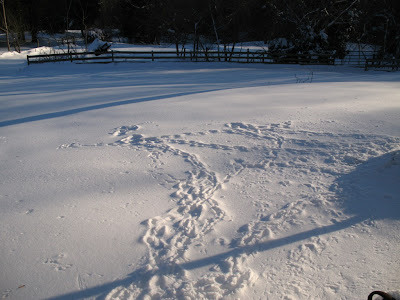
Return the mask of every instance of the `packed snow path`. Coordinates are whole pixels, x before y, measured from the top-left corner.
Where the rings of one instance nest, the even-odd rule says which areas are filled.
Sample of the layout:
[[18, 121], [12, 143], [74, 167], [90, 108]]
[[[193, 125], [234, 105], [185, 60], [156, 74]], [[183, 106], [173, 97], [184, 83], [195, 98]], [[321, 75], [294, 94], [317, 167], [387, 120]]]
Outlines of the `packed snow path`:
[[[271, 280], [280, 272], [301, 274], [307, 268], [303, 282], [291, 282], [291, 292], [283, 282], [273, 287], [267, 297], [284, 297], [294, 293], [306, 297], [309, 290], [316, 289], [314, 279], [321, 272], [315, 264], [321, 256], [329, 255], [329, 244], [338, 243], [339, 237], [327, 234], [357, 225], [367, 231], [370, 224], [392, 209], [397, 196], [393, 190], [384, 195], [389, 205], [382, 210], [381, 203], [368, 203], [366, 210], [358, 207], [360, 199], [351, 199], [346, 193], [359, 187], [348, 180], [337, 181], [341, 176], [352, 173], [356, 168], [372, 158], [388, 153], [386, 165], [376, 166], [380, 168], [399, 168], [399, 138], [371, 135], [321, 133], [291, 128], [293, 124], [289, 121], [282, 124], [248, 124], [240, 122], [226, 124], [223, 128], [197, 132], [190, 132], [158, 137], [146, 136], [146, 129], [143, 125], [124, 126], [114, 129], [110, 134], [118, 139], [113, 142], [87, 146], [129, 147], [133, 151], [147, 151], [155, 177], [171, 191], [176, 207], [143, 223], [146, 228], [141, 241], [148, 247], [148, 254], [143, 260], [143, 266], [131, 275], [132, 284], [115, 288], [107, 295], [106, 299], [222, 299], [230, 296], [234, 297], [258, 282], [258, 275], [250, 266], [257, 262], [257, 253], [301, 241], [301, 245], [288, 252], [291, 263], [278, 269], [267, 270], [260, 281]], [[234, 238], [229, 241], [224, 235], [231, 218], [241, 218], [230, 214], [228, 206], [252, 204], [253, 220], [235, 229]], [[329, 293], [339, 288], [351, 289], [343, 279], [314, 292], [329, 298]], [[183, 178], [174, 173], [174, 165], [167, 165], [182, 159], [188, 170]], [[219, 249], [221, 253], [208, 253], [207, 248], [211, 244]], [[73, 148], [86, 146], [74, 143], [60, 146], [62, 148]], [[207, 160], [208, 151], [214, 152], [213, 159]], [[204, 268], [203, 272], [192, 274], [193, 270]], [[346, 234], [348, 239], [356, 239], [356, 235]], [[395, 184], [396, 177], [387, 177]], [[360, 269], [369, 269], [366, 265], [360, 265]], [[222, 195], [226, 192], [233, 198]], [[279, 190], [272, 187], [279, 184]]]

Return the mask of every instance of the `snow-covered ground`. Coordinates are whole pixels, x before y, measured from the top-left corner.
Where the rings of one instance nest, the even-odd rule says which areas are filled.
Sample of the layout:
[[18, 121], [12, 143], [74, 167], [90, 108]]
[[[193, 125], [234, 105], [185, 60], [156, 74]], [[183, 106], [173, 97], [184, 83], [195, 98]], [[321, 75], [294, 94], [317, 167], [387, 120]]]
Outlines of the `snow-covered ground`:
[[23, 55], [6, 53], [0, 57], [0, 291], [4, 299], [364, 299], [374, 290], [394, 291], [398, 295], [400, 286], [400, 73], [378, 72], [345, 67], [254, 65], [227, 63], [188, 63], [157, 62], [96, 65], [63, 63], [27, 66]]

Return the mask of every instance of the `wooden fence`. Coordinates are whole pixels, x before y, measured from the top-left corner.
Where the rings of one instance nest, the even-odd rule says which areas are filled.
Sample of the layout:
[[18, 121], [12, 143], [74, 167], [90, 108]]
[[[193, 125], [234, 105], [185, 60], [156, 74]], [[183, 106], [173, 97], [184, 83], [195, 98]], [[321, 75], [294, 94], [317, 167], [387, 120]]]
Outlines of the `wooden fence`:
[[135, 60], [149, 60], [153, 61], [158, 60], [179, 60], [202, 61], [223, 61], [249, 63], [276, 63], [333, 64], [334, 62], [329, 55], [320, 55], [316, 56], [304, 55], [296, 55], [272, 53], [265, 51], [250, 51], [250, 50], [238, 52], [206, 51], [197, 52], [193, 51], [184, 50], [178, 53], [175, 51], [119, 51], [89, 52], [64, 53], [37, 55], [27, 56], [28, 64], [50, 62], [75, 61], [88, 62], [92, 61], [103, 62], [117, 62]]
[[91, 62], [104, 63], [134, 61], [153, 61], [157, 60], [186, 61], [220, 61], [244, 63], [284, 64], [324, 65], [348, 65], [361, 67], [368, 69], [367, 65], [370, 64], [369, 68], [374, 66], [371, 62], [371, 57], [374, 57], [375, 52], [349, 52], [344, 59], [335, 58], [329, 54], [293, 54], [262, 51], [251, 51], [248, 49], [244, 51], [204, 51], [198, 52], [184, 49], [178, 53], [174, 51], [104, 51], [48, 54], [27, 56], [28, 65], [36, 63], [57, 62], [69, 61], [72, 62]]
[[387, 69], [393, 71], [398, 71], [400, 67], [400, 59], [396, 59], [394, 58], [392, 59], [385, 59], [387, 60], [379, 59], [366, 59], [365, 67], [365, 71], [367, 71], [369, 69]]

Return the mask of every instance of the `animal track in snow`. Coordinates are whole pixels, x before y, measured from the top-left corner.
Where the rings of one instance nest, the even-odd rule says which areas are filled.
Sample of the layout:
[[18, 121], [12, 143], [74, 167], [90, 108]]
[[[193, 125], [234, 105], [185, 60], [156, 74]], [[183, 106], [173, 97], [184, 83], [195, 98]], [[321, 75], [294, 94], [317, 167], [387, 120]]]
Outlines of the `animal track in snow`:
[[116, 136], [122, 136], [137, 130], [140, 128], [138, 125], [132, 125], [130, 126], [124, 126], [118, 127], [114, 129], [110, 132], [111, 135]]
[[73, 266], [72, 264], [67, 264], [62, 262], [62, 261], [66, 256], [66, 255], [62, 253], [57, 255], [56, 255], [51, 258], [46, 259], [43, 263], [44, 264], [51, 266], [54, 270], [59, 271], [65, 271]]
[[[255, 207], [256, 214], [236, 231], [236, 236], [230, 241], [224, 237], [218, 237], [219, 245], [228, 253], [232, 250], [255, 246], [266, 241], [282, 238], [288, 232], [305, 230], [330, 224], [343, 218], [334, 200], [335, 192], [328, 183], [333, 182], [335, 178], [352, 170], [359, 164], [371, 157], [386, 153], [398, 147], [400, 139], [381, 136], [350, 134], [335, 134], [292, 129], [291, 121], [280, 124], [259, 125], [236, 122], [226, 124], [223, 128], [158, 136], [146, 136], [143, 127], [138, 134], [139, 125], [117, 127], [109, 133], [119, 139], [106, 145], [118, 147], [128, 147], [136, 150], [147, 151], [155, 169], [154, 176], [172, 188], [171, 198], [177, 203], [174, 208], [145, 222], [146, 230], [141, 241], [147, 246], [148, 254], [142, 269], [136, 270], [136, 275], [128, 287], [119, 287], [110, 292], [106, 299], [157, 299], [162, 298], [221, 299], [231, 295], [235, 295], [254, 283], [258, 275], [247, 266], [249, 255], [242, 251], [233, 252], [220, 260], [210, 261], [207, 274], [196, 277], [184, 266], [193, 259], [190, 255], [197, 244], [205, 248], [215, 228], [229, 219], [229, 215], [224, 209], [230, 198], [217, 198], [215, 194], [223, 188], [232, 190]], [[304, 267], [325, 251], [325, 241], [320, 238], [305, 241], [287, 254], [295, 260], [305, 262]], [[170, 174], [163, 174], [162, 164], [168, 160], [168, 155], [183, 161], [186, 169], [185, 177], [178, 178]], [[298, 265], [287, 266], [289, 272], [300, 272]], [[299, 295], [306, 286], [294, 283]], [[67, 144], [59, 148], [85, 147], [77, 144]], [[100, 146], [104, 144], [100, 144], [85, 146]], [[236, 185], [230, 185], [234, 179]]]

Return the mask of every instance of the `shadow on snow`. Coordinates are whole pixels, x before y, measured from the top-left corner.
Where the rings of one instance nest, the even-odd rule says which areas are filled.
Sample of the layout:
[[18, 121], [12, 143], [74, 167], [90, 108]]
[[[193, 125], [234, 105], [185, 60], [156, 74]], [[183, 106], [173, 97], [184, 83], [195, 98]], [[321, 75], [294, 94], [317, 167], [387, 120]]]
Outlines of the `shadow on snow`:
[[186, 92], [174, 93], [158, 96], [145, 97], [136, 99], [125, 100], [99, 104], [78, 108], [71, 109], [57, 112], [48, 113], [32, 116], [11, 120], [0, 122], [0, 127], [4, 127], [8, 126], [21, 124], [31, 122], [51, 119], [76, 114], [78, 113], [92, 111], [107, 108], [120, 106], [137, 103], [145, 102], [150, 101], [161, 100], [194, 94], [206, 93], [220, 90], [222, 89], [215, 89], [211, 90], [207, 90], [194, 92]]
[[396, 151], [374, 158], [362, 163], [353, 171], [338, 178], [332, 187], [337, 193], [338, 204], [349, 217], [344, 221], [298, 233], [290, 236], [276, 239], [248, 246], [236, 247], [226, 252], [205, 258], [176, 265], [162, 267], [157, 270], [147, 271], [143, 268], [130, 273], [126, 278], [107, 283], [80, 291], [73, 292], [50, 298], [52, 300], [82, 299], [93, 296], [97, 299], [103, 299], [115, 288], [122, 286], [126, 287], [134, 283], [145, 282], [150, 280], [153, 275], [159, 275], [177, 274], [183, 270], [191, 270], [211, 265], [217, 265], [230, 257], [236, 257], [242, 254], [250, 254], [269, 250], [288, 245], [315, 237], [346, 229], [367, 220], [394, 219], [400, 219], [400, 186], [398, 180], [400, 176], [400, 151]]
[[[177, 63], [135, 64], [123, 64], [106, 68], [101, 65], [82, 65], [68, 64], [45, 66], [23, 67], [14, 75], [15, 63], [11, 60], [9, 69], [0, 71], [0, 80], [4, 82], [0, 92], [5, 97], [11, 97], [9, 101], [14, 104], [9, 107], [3, 107], [3, 114], [11, 120], [0, 120], [0, 127], [8, 126], [49, 119], [95, 110], [130, 104], [209, 92], [238, 88], [261, 87], [286, 84], [295, 84], [301, 80], [307, 81], [312, 73], [314, 78], [313, 82], [358, 82], [379, 81], [396, 82], [397, 76], [382, 74], [378, 77], [358, 71], [345, 71], [341, 68], [324, 68], [316, 66], [312, 68], [301, 66], [249, 65], [225, 63]], [[132, 93], [138, 93], [143, 88], [150, 89], [143, 96], [136, 99], [124, 100], [117, 100], [122, 98], [129, 99]], [[105, 100], [102, 91], [108, 92], [115, 87], [117, 93], [111, 94], [111, 98], [116, 97], [115, 101]], [[64, 100], [31, 101], [31, 97], [38, 97], [46, 99], [50, 97], [63, 97]], [[97, 94], [86, 96], [90, 90], [96, 90]], [[165, 95], [151, 96], [156, 90]], [[175, 89], [174, 93], [168, 93], [167, 89]], [[79, 107], [83, 103], [88, 103], [86, 107]], [[20, 96], [24, 97], [21, 102]], [[7, 65], [2, 63], [3, 67]]]

